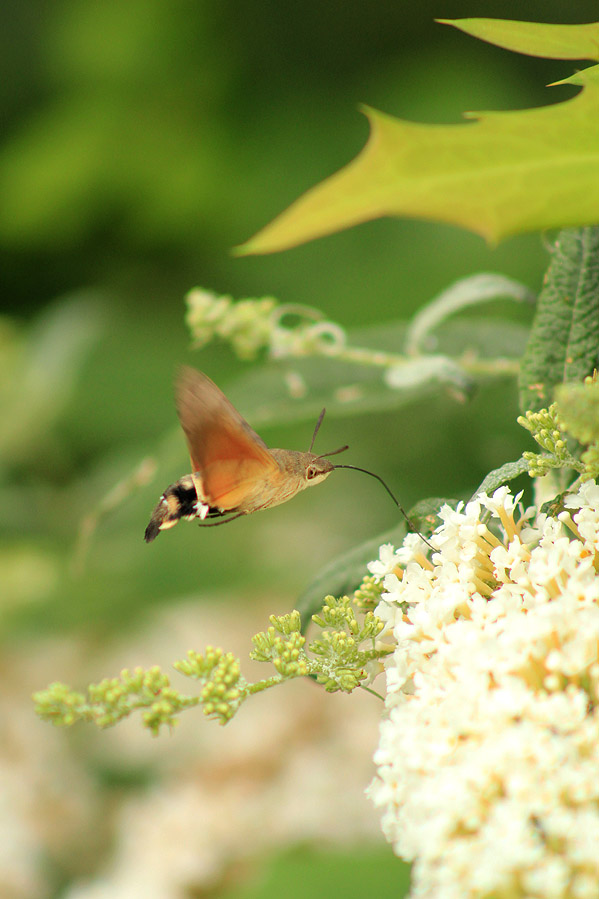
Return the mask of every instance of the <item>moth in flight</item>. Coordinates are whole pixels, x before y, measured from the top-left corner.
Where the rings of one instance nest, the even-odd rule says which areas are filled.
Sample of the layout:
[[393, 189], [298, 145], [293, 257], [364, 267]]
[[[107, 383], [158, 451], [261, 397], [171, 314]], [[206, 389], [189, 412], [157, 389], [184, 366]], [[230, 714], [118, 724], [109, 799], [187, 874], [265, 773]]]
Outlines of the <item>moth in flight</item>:
[[200, 525], [207, 526], [227, 523], [239, 517], [286, 502], [306, 487], [322, 482], [335, 468], [324, 455], [281, 449], [269, 449], [259, 435], [254, 431], [211, 379], [197, 370], [187, 367], [182, 369], [176, 385], [176, 405], [181, 425], [185, 434], [191, 459], [192, 473], [183, 477], [164, 491], [153, 513], [145, 532], [146, 543], [154, 540], [160, 531], [174, 526], [182, 518], [189, 520], [197, 519]]
[[368, 470], [349, 465], [333, 465], [327, 457], [347, 450], [347, 445], [329, 453], [318, 455], [312, 453], [313, 444], [324, 415], [325, 409], [318, 418], [309, 452], [269, 448], [208, 376], [190, 367], [181, 369], [176, 386], [176, 406], [181, 425], [185, 434], [191, 459], [192, 473], [184, 476], [165, 490], [154, 510], [145, 532], [145, 542], [152, 542], [160, 531], [173, 527], [180, 519], [197, 520], [200, 526], [207, 527], [228, 523], [242, 516], [286, 502], [303, 489], [322, 482], [335, 469], [348, 468], [368, 474], [381, 482], [410, 525], [407, 515], [386, 484], [379, 476]]

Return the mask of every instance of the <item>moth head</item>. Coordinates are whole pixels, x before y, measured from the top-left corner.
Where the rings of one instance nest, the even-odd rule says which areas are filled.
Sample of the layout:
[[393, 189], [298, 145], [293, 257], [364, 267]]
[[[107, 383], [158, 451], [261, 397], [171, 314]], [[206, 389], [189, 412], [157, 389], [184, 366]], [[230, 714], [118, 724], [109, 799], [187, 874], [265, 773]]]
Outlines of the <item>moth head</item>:
[[333, 471], [334, 467], [332, 463], [327, 459], [320, 456], [315, 456], [311, 454], [305, 454], [308, 458], [304, 471], [304, 475], [307, 487], [321, 482]]

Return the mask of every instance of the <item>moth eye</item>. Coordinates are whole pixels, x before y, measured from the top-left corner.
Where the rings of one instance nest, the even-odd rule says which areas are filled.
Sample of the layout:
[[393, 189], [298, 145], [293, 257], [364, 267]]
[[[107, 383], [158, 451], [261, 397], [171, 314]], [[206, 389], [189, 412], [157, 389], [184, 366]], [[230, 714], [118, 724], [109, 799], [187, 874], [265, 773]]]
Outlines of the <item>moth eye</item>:
[[309, 466], [306, 471], [306, 476], [307, 480], [313, 479], [318, 473], [317, 469], [313, 466]]

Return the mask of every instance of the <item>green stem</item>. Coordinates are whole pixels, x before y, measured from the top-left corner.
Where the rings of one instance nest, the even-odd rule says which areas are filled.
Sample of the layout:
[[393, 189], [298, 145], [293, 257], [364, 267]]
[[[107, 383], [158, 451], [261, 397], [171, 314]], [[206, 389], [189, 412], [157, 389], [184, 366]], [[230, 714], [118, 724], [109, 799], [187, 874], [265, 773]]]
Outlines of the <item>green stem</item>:
[[246, 690], [248, 695], [260, 692], [269, 688], [277, 685], [290, 678], [285, 678], [281, 675], [273, 675], [272, 677], [259, 681], [255, 683], [246, 685]]
[[361, 650], [361, 665], [365, 662], [379, 659], [394, 652], [396, 650], [392, 647], [380, 646], [371, 650]]
[[518, 376], [520, 369], [520, 365], [519, 360], [500, 357], [491, 360], [468, 356], [463, 356], [459, 361], [459, 365], [470, 374], [503, 376], [501, 375]]
[[371, 688], [367, 687], [362, 684], [360, 686], [362, 690], [363, 690], [371, 694], [379, 699], [384, 702], [385, 701], [383, 696], [376, 691]]
[[[408, 365], [420, 357], [407, 355], [392, 353], [360, 347], [332, 345], [324, 344], [313, 354], [327, 356], [361, 365], [384, 368]], [[519, 361], [507, 358], [485, 359], [466, 353], [455, 361], [468, 373], [480, 375], [491, 375], [500, 376], [504, 375], [517, 376], [519, 372]], [[424, 354], [421, 358], [427, 358]]]

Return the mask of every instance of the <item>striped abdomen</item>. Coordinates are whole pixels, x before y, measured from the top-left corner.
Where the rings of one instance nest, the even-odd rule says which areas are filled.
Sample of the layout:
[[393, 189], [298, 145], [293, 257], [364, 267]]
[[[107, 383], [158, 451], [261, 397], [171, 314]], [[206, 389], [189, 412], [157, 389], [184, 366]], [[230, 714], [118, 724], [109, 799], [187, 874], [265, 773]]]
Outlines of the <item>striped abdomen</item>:
[[186, 475], [165, 490], [152, 514], [150, 521], [146, 529], [144, 539], [148, 543], [154, 540], [160, 531], [174, 526], [182, 518], [190, 520], [200, 515], [201, 508], [206, 509], [199, 501], [195, 485], [191, 475]]

